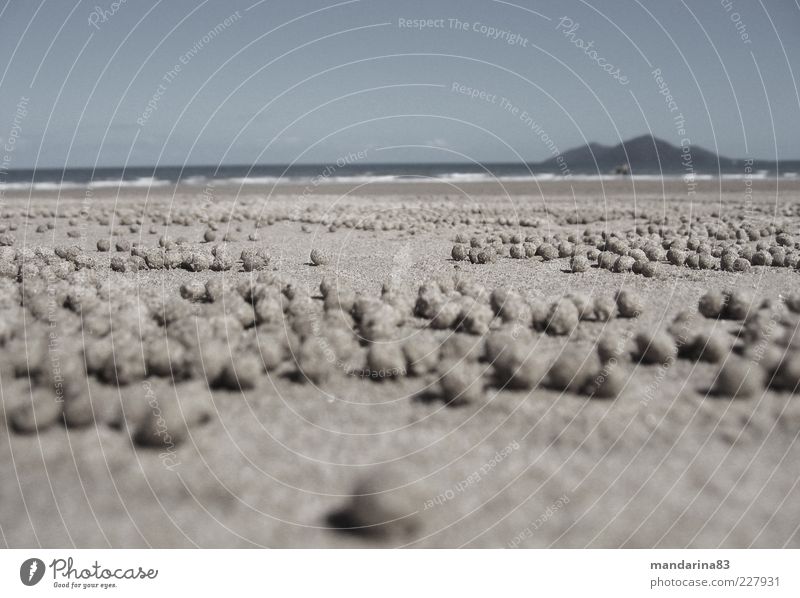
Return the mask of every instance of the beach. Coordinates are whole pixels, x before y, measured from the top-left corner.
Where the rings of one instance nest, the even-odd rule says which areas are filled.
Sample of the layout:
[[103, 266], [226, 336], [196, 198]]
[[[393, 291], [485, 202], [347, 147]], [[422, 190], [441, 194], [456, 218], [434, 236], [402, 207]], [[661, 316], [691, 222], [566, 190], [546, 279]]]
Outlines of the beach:
[[[745, 271], [724, 271], [718, 254], [708, 269], [672, 264], [666, 256], [656, 260], [653, 276], [592, 266], [573, 272], [570, 257], [513, 259], [507, 252], [527, 238], [564, 240], [616, 234], [622, 239], [647, 238], [667, 228], [684, 237], [681, 226], [767, 229], [770, 247], [784, 228], [791, 236], [797, 231], [800, 182], [790, 179], [745, 181], [739, 178], [701, 180], [687, 191], [686, 181], [618, 179], [585, 180], [257, 185], [199, 185], [6, 192], [2, 225], [22, 267], [26, 259], [38, 269], [5, 280], [7, 314], [14, 313], [14, 332], [2, 346], [0, 452], [0, 531], [8, 547], [297, 547], [800, 548], [800, 404], [793, 392], [763, 384], [753, 396], [732, 398], [711, 392], [721, 363], [673, 357], [662, 363], [638, 363], [627, 344], [617, 357], [624, 365], [624, 384], [616, 397], [601, 398], [543, 383], [516, 389], [492, 382], [492, 364], [469, 356], [506, 324], [496, 313], [485, 329], [437, 328], [413, 309], [421, 284], [445, 277], [482, 306], [495, 289], [512, 289], [527, 302], [551, 303], [569, 295], [613, 299], [623, 287], [640, 296], [643, 310], [636, 317], [584, 318], [566, 334], [552, 334], [518, 322], [529, 351], [546, 366], [570, 349], [591, 351], [602, 337], [632, 340], [642, 331], [666, 330], [682, 311], [693, 313], [692, 330], [708, 330], [729, 340], [734, 359], [751, 360], [740, 319], [710, 319], [696, 313], [699, 300], [710, 290], [744, 289], [756, 299], [751, 311], [771, 313], [798, 289], [795, 267], [754, 264]], [[89, 374], [80, 393], [95, 407], [91, 423], [72, 427], [59, 421], [34, 433], [14, 430], [12, 414], [32, 401], [34, 385], [13, 366], [42, 330], [53, 335], [48, 355], [78, 350], [96, 331], [85, 332], [87, 317], [111, 322], [102, 335], [121, 359], [137, 359], [127, 346], [132, 331], [147, 329], [149, 341], [166, 335], [174, 320], [116, 327], [119, 304], [148, 317], [160, 300], [183, 310], [174, 318], [201, 338], [213, 328], [213, 352], [228, 350], [235, 369], [246, 336], [253, 356], [264, 328], [268, 345], [295, 320], [227, 326], [225, 317], [242, 306], [227, 304], [224, 291], [217, 299], [188, 299], [191, 286], [217, 280], [237, 290], [255, 275], [272, 276], [289, 302], [304, 297], [305, 341], [324, 335], [330, 314], [319, 288], [324, 279], [374, 301], [383, 296], [402, 317], [389, 336], [365, 339], [363, 319], [345, 356], [339, 353], [318, 382], [292, 366], [293, 341], [282, 364], [252, 376], [252, 384], [212, 384], [196, 374], [134, 376], [123, 384]], [[370, 367], [368, 353], [374, 344], [415, 343], [423, 336], [443, 346], [458, 336], [457, 361], [468, 360], [487, 383], [476, 401], [443, 402], [436, 368], [421, 374]], [[150, 253], [134, 269], [128, 252], [114, 247], [120, 239], [144, 248], [210, 253], [213, 245], [233, 258], [227, 268], [152, 267]], [[369, 505], [414, 523], [400, 530], [381, 521], [376, 534], [338, 525], [364, 478], [381, 480]], [[180, 443], [142, 446], [131, 413], [162, 411], [166, 401], [180, 406], [178, 421], [190, 421]], [[30, 281], [45, 297], [52, 286], [53, 313], [37, 318], [14, 304], [12, 289]], [[451, 258], [458, 234], [479, 241], [496, 236], [497, 255], [483, 264]], [[81, 257], [63, 279], [46, 278], [44, 262], [54, 271], [59, 262], [35, 250], [76, 246]], [[270, 259], [246, 273], [239, 255], [250, 250]], [[706, 241], [712, 249], [738, 240], [720, 234]], [[69, 294], [92, 287], [90, 308]], [[780, 326], [788, 329], [796, 314], [784, 309]], [[309, 259], [315, 249], [326, 258], [317, 266]], [[109, 239], [110, 251], [97, 251], [100, 239]], [[197, 404], [204, 406], [202, 417], [192, 419]]]

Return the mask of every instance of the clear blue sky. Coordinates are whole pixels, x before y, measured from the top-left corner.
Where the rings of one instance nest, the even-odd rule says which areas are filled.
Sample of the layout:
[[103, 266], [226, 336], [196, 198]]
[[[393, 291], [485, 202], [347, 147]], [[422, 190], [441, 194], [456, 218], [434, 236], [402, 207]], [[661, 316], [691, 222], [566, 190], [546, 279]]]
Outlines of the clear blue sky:
[[[350, 153], [364, 152], [366, 161], [537, 161], [590, 141], [608, 144], [650, 132], [676, 145], [686, 135], [695, 144], [731, 157], [800, 159], [800, 5], [794, 0], [621, 0], [612, 2], [457, 0], [266, 0], [161, 1], [127, 0], [113, 9], [111, 1], [0, 0], [0, 115], [0, 138], [16, 140], [8, 168], [114, 165], [329, 162]], [[477, 99], [453, 90], [454, 83], [486, 93]], [[666, 85], [674, 99], [672, 112], [659, 87]], [[434, 19], [427, 29], [414, 28], [414, 19]], [[685, 118], [685, 135], [675, 125], [677, 113]], [[652, 75], [661, 68], [663, 84]]]

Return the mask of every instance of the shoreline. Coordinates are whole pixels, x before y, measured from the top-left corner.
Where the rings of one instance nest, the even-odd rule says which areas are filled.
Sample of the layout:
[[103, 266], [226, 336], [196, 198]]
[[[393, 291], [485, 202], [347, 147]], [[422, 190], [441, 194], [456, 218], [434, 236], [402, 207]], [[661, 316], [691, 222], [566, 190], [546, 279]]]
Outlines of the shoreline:
[[623, 180], [572, 180], [465, 182], [396, 182], [354, 183], [340, 182], [315, 185], [298, 183], [262, 184], [235, 184], [225, 181], [221, 184], [173, 184], [146, 186], [73, 187], [49, 190], [33, 189], [8, 189], [0, 191], [0, 199], [54, 198], [115, 197], [180, 196], [209, 194], [216, 195], [250, 196], [254, 195], [315, 197], [332, 195], [421, 197], [431, 195], [440, 196], [518, 196], [535, 195], [544, 197], [598, 194], [603, 195], [644, 195], [650, 197], [669, 196], [670, 200], [685, 200], [704, 194], [735, 195], [793, 193], [800, 192], [800, 179], [726, 179], [698, 180], [690, 184], [678, 179], [640, 180], [634, 178]]

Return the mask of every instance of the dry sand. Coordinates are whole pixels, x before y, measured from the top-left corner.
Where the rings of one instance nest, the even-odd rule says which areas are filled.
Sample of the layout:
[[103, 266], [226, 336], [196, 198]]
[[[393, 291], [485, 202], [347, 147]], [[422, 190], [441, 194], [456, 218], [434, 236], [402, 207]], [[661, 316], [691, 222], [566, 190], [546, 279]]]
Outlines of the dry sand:
[[[211, 390], [196, 380], [174, 387], [162, 378], [118, 388], [92, 380], [88, 388], [95, 400], [145, 400], [149, 387], [155, 396], [178, 393], [190, 400], [212, 399], [215, 416], [208, 424], [191, 429], [189, 438], [171, 454], [134, 446], [127, 432], [105, 425], [68, 430], [59, 424], [37, 435], [17, 435], [4, 421], [0, 430], [0, 538], [7, 547], [625, 547], [800, 547], [800, 401], [790, 393], [767, 390], [752, 398], [734, 400], [708, 395], [717, 366], [679, 359], [670, 367], [636, 365], [617, 400], [595, 400], [571, 392], [487, 390], [486, 401], [458, 408], [418, 398], [431, 380], [411, 377], [380, 382], [342, 375], [317, 388], [278, 374], [264, 374], [252, 391]], [[596, 182], [459, 186], [395, 185], [348, 187], [214, 189], [213, 212], [243, 208], [291, 214], [291, 219], [260, 228], [258, 243], [246, 240], [254, 222], [231, 220], [231, 254], [255, 245], [269, 249], [275, 266], [312, 290], [328, 275], [376, 297], [387, 278], [412, 286], [440, 273], [468, 272], [489, 289], [510, 285], [528, 296], [551, 300], [572, 292], [611, 297], [622, 285], [640, 291], [646, 306], [640, 318], [582, 323], [571, 339], [535, 334], [535, 352], [554, 357], [568, 342], [588, 347], [604, 332], [627, 333], [666, 326], [682, 308], [695, 311], [699, 297], [709, 288], [746, 288], [773, 301], [797, 289], [795, 269], [756, 267], [745, 273], [687, 269], [661, 264], [654, 279], [593, 268], [581, 274], [568, 273], [568, 258], [546, 262], [506, 258], [484, 265], [450, 260], [455, 233], [483, 231], [482, 213], [531, 215], [537, 228], [506, 226], [509, 231], [582, 234], [587, 227], [623, 232], [657, 215], [700, 216], [712, 223], [722, 214], [785, 225], [792, 235], [798, 235], [799, 182], [756, 182], [750, 199], [742, 181], [703, 181], [690, 199], [682, 182], [621, 182], [601, 186]], [[181, 283], [218, 277], [241, 278], [245, 273], [169, 270], [120, 274], [107, 267], [115, 253], [94, 252], [95, 240], [108, 237], [110, 227], [80, 216], [71, 227], [62, 217], [53, 230], [36, 234], [36, 225], [49, 221], [36, 210], [121, 209], [145, 215], [140, 233], [117, 224], [117, 235], [150, 247], [157, 245], [164, 227], [151, 234], [147, 215], [168, 207], [176, 214], [205, 202], [202, 189], [182, 187], [137, 191], [51, 194], [6, 196], [4, 212], [18, 223], [15, 248], [80, 244], [97, 259], [97, 276], [135, 281], [142, 293], [176, 294]], [[330, 530], [329, 516], [346, 503], [357, 481], [377, 469], [391, 471], [403, 504], [421, 524], [411, 536], [376, 538]], [[414, 221], [414, 231], [339, 228], [334, 232], [303, 217], [336, 208], [368, 221]], [[0, 385], [4, 418], [29, 397], [28, 386], [2, 363]], [[470, 209], [475, 223], [427, 230], [417, 224]], [[198, 220], [190, 226], [173, 226], [167, 234], [199, 241], [207, 227]], [[310, 266], [308, 253], [317, 246], [334, 258], [329, 266]], [[716, 330], [735, 333], [738, 323], [720, 320]], [[568, 224], [565, 215], [589, 216], [589, 224]], [[419, 320], [402, 332], [412, 338], [425, 324]], [[70, 240], [66, 232], [77, 227], [85, 236]], [[37, 213], [25, 225], [19, 213]]]

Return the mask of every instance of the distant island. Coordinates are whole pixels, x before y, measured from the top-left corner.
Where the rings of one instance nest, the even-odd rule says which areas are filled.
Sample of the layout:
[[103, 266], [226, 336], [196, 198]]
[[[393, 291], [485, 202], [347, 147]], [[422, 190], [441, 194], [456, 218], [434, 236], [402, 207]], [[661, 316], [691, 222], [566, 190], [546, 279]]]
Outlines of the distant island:
[[767, 161], [763, 160], [733, 159], [720, 156], [713, 152], [695, 145], [677, 146], [651, 135], [643, 135], [613, 146], [591, 143], [585, 146], [569, 150], [561, 154], [561, 160], [557, 157], [529, 165], [536, 172], [556, 172], [566, 166], [572, 174], [690, 174], [745, 174], [748, 167], [751, 172], [765, 171], [774, 172], [800, 172], [800, 160]]

